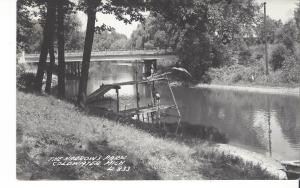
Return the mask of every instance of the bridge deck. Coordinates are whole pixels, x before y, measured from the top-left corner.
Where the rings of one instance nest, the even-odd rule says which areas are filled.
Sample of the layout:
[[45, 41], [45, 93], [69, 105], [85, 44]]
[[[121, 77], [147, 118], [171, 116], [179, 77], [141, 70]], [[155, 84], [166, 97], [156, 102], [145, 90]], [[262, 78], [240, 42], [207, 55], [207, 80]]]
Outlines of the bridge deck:
[[[131, 61], [135, 60], [154, 59], [175, 58], [177, 58], [172, 50], [134, 50], [132, 51], [110, 51], [92, 52], [91, 55], [91, 61]], [[80, 53], [66, 53], [65, 56], [65, 61], [68, 62], [81, 62], [82, 60], [82, 52], [78, 52]], [[39, 54], [26, 54], [24, 58], [26, 63], [35, 63], [39, 61]]]

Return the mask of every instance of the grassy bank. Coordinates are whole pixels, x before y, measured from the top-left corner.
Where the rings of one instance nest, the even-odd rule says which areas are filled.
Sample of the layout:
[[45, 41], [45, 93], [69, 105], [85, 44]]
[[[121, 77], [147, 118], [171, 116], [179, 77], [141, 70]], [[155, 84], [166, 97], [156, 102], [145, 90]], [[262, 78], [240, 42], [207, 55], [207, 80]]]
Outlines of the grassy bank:
[[269, 75], [266, 76], [265, 67], [264, 49], [264, 45], [256, 45], [246, 48], [246, 54], [242, 55], [241, 54], [236, 58], [231, 60], [227, 65], [216, 68], [210, 68], [207, 74], [210, 79], [210, 84], [227, 85], [252, 86], [288, 87], [292, 88], [299, 87], [300, 79], [300, 65], [297, 59], [300, 59], [300, 54], [296, 52], [292, 53], [288, 51], [284, 45], [280, 44], [270, 44], [269, 47], [268, 61], [269, 63]]
[[[278, 179], [278, 177], [271, 174], [259, 164], [247, 162], [238, 157], [223, 153], [213, 149], [214, 144], [205, 142], [201, 145], [197, 144], [195, 146], [167, 138], [156, 137], [145, 131], [137, 129], [131, 124], [125, 124], [99, 117], [89, 115], [79, 110], [73, 105], [50, 96], [39, 96], [32, 94], [28, 94], [21, 92], [17, 92], [17, 178], [20, 179]], [[107, 170], [107, 166], [53, 166], [49, 161], [49, 157], [60, 156], [94, 156], [97, 155], [115, 155], [127, 156], [125, 164], [131, 168], [126, 172], [111, 171]]]

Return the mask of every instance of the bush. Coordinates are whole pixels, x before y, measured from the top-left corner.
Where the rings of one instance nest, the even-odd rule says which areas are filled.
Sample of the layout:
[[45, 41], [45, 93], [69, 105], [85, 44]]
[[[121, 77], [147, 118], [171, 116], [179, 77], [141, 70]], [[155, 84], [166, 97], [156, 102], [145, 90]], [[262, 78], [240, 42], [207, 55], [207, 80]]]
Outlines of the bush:
[[228, 84], [242, 82], [252, 82], [256, 80], [259, 76], [264, 74], [264, 70], [263, 65], [259, 63], [256, 63], [250, 66], [246, 66], [238, 64], [236, 64], [226, 67], [221, 68], [211, 69], [207, 72], [213, 82], [220, 83], [224, 83]]
[[300, 66], [299, 61], [297, 64], [296, 58], [293, 56], [288, 56], [290, 57], [286, 57], [285, 61], [284, 59], [282, 70], [283, 70], [283, 77], [285, 82], [288, 83], [299, 83], [300, 81]]
[[283, 64], [284, 60], [285, 62], [286, 56], [287, 58], [290, 54], [286, 47], [282, 44], [280, 44], [276, 46], [273, 51], [271, 55], [271, 57], [270, 64], [271, 64], [274, 71], [276, 71], [278, 69], [282, 68]]
[[35, 75], [34, 73], [22, 73], [24, 74], [20, 74], [17, 78], [17, 89], [25, 91], [33, 91], [34, 87]]
[[240, 45], [239, 54], [239, 64], [245, 65], [248, 64], [249, 61], [252, 55], [252, 51], [250, 49], [244, 41], [242, 41]]
[[25, 68], [23, 64], [17, 63], [16, 66], [16, 73], [17, 81], [18, 79], [21, 75], [25, 73]]

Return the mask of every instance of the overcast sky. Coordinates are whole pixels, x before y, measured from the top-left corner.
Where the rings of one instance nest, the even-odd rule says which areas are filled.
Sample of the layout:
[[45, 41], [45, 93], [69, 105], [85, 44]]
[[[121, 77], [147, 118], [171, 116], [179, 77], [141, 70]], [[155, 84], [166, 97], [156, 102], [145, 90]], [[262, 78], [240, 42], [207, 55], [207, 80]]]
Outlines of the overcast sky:
[[[267, 15], [274, 19], [280, 19], [284, 22], [285, 22], [293, 17], [294, 10], [296, 6], [297, 0], [255, 0], [259, 3], [267, 2]], [[137, 22], [130, 24], [125, 25], [123, 22], [116, 20], [114, 16], [113, 15], [109, 15], [97, 14], [97, 17], [98, 21], [95, 25], [100, 25], [103, 23], [110, 26], [114, 27], [118, 33], [120, 33], [124, 34], [129, 38], [133, 30], [135, 30], [138, 24]], [[86, 25], [86, 21], [87, 19], [85, 14], [83, 13], [79, 13], [79, 16], [83, 24], [83, 30], [85, 30]]]

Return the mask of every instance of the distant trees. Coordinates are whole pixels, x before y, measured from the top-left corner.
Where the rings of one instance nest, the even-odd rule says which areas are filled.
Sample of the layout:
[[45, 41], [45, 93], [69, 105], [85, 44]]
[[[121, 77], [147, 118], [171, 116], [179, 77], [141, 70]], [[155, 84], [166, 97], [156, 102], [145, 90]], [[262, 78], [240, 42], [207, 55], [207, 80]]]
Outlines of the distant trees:
[[130, 42], [131, 47], [138, 49], [142, 47], [142, 39], [145, 39], [144, 44], [152, 44], [146, 46], [157, 48], [172, 48], [177, 52], [184, 67], [192, 73], [193, 77], [197, 80], [205, 80], [205, 72], [212, 66], [219, 66], [227, 58], [223, 58], [227, 52], [226, 48], [230, 47], [242, 38], [246, 34], [256, 21], [255, 18], [258, 13], [259, 8], [254, 0], [223, 1], [219, 0], [213, 1], [188, 0], [186, 1], [154, 1], [149, 3], [148, 8], [152, 10], [152, 14], [146, 21], [143, 27], [141, 24], [136, 31], [132, 35]]
[[272, 19], [268, 16], [267, 15], [266, 22], [266, 31], [265, 30], [265, 26], [263, 20], [263, 15], [259, 15], [258, 23], [254, 29], [255, 31], [255, 35], [259, 38], [259, 42], [260, 44], [264, 43], [264, 39], [265, 33], [266, 33], [268, 43], [273, 43], [275, 42], [276, 34], [278, 31], [283, 25], [282, 21], [280, 20], [276, 20]]
[[94, 38], [93, 49], [93, 51], [97, 51], [114, 50], [118, 50], [116, 49], [122, 50], [126, 48], [127, 46], [127, 38], [124, 34], [120, 34], [113, 30], [114, 31], [102, 31], [101, 33], [97, 33]]
[[29, 9], [29, 8], [32, 4], [32, 2], [28, 0], [18, 0], [16, 4], [17, 6], [17, 51], [19, 52], [29, 47], [30, 35], [30, 33], [34, 30], [32, 29], [34, 24], [31, 18], [32, 14]]

